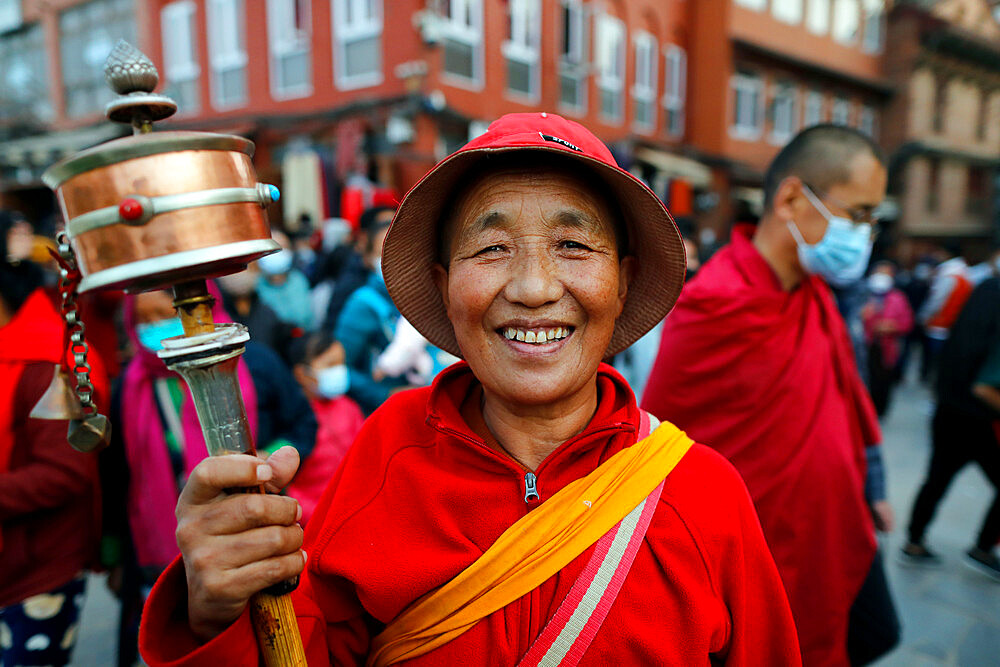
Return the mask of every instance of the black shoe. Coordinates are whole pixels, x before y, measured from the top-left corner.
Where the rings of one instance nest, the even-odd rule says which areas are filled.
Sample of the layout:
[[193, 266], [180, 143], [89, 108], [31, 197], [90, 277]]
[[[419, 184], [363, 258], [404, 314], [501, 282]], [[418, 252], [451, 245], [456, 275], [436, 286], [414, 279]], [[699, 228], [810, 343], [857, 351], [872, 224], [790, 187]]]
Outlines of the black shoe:
[[1000, 559], [990, 551], [974, 547], [966, 553], [967, 558], [965, 562], [971, 568], [999, 582], [1000, 582]]
[[935, 565], [940, 565], [941, 561], [940, 557], [935, 554], [921, 544], [909, 542], [900, 550], [899, 562], [904, 565], [924, 566]]

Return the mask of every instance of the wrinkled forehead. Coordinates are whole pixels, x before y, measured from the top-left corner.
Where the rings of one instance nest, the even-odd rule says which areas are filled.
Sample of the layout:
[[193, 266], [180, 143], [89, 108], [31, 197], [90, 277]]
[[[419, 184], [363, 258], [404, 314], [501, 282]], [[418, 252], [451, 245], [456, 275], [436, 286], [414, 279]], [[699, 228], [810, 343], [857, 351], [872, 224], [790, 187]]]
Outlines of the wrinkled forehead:
[[613, 238], [620, 253], [626, 246], [627, 236], [624, 231], [617, 203], [604, 184], [587, 172], [575, 171], [559, 163], [534, 166], [510, 166], [486, 170], [477, 170], [456, 187], [439, 228], [439, 257], [447, 263], [455, 241], [467, 235], [508, 224], [529, 194], [539, 199], [549, 217], [543, 222], [583, 228], [591, 232], [607, 234]]

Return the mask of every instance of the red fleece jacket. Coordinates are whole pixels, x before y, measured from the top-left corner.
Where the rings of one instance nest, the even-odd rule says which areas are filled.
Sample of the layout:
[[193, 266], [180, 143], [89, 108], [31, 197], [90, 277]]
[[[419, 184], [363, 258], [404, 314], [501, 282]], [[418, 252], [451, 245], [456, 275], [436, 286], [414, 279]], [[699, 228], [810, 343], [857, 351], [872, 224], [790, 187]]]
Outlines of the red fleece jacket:
[[[524, 469], [488, 447], [461, 418], [461, 405], [478, 383], [464, 362], [443, 372], [432, 387], [397, 394], [371, 416], [327, 491], [307, 531], [308, 569], [293, 597], [310, 665], [362, 664], [372, 636], [414, 600], [447, 581], [476, 560], [509, 526], [535, 507], [524, 502]], [[786, 665], [799, 663], [795, 632], [785, 594], [739, 474], [720, 456], [696, 444], [668, 477], [651, 525], [627, 580], [581, 664], [677, 664]], [[248, 612], [212, 641], [199, 647], [187, 627], [184, 564], [176, 561], [159, 581], [146, 606], [139, 646], [149, 665], [256, 665], [257, 651]], [[540, 632], [590, 558], [590, 549], [533, 592], [486, 618], [447, 645], [409, 664], [515, 665]], [[598, 375], [599, 406], [589, 426], [550, 455], [536, 470], [541, 502], [636, 440], [640, 412], [625, 381], [607, 365]]]

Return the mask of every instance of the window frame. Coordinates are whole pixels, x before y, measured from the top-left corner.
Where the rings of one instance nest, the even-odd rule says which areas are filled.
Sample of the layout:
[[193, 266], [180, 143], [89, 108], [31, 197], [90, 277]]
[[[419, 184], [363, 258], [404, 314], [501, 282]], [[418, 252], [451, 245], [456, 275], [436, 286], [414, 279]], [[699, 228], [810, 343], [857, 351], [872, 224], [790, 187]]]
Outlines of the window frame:
[[[810, 89], [804, 94], [802, 127], [803, 129], [826, 122], [825, 103], [825, 96], [823, 92], [815, 89]], [[810, 116], [810, 108], [815, 106], [818, 112], [816, 121], [811, 121]]]
[[540, 96], [540, 69], [541, 35], [539, 27], [541, 20], [541, 0], [507, 0], [507, 10], [508, 24], [513, 34], [509, 34], [500, 48], [505, 61], [513, 61], [529, 68], [529, 82], [531, 90], [526, 92], [511, 89], [509, 74], [506, 78], [505, 94], [519, 101], [536, 102]]
[[[849, 97], [838, 95], [834, 95], [833, 102], [831, 107], [830, 122], [833, 124], [845, 127], [851, 127], [851, 115], [853, 104]], [[838, 109], [845, 109], [846, 117], [843, 123], [837, 121]]]
[[[588, 62], [590, 41], [588, 37], [588, 8], [582, 0], [560, 0], [560, 18], [571, 18], [573, 27], [567, 31], [564, 23], [557, 26], [558, 31], [557, 41], [559, 45], [558, 66], [560, 80], [559, 109], [577, 115], [586, 115], [588, 104], [588, 91], [590, 63]], [[579, 104], [574, 105], [566, 103], [562, 97], [562, 81], [563, 77], [575, 79], [577, 86], [577, 97]], [[568, 53], [562, 38], [568, 32], [571, 40], [575, 34], [575, 41]], [[575, 16], [567, 17], [564, 10], [568, 10]]]
[[864, 0], [862, 8], [862, 14], [860, 30], [862, 34], [862, 48], [865, 53], [874, 54], [879, 54], [883, 51], [885, 38], [884, 34], [885, 28], [885, 23], [883, 19], [885, 14], [884, 0]]
[[[657, 121], [657, 100], [659, 51], [657, 39], [653, 34], [643, 31], [636, 31], [632, 36], [634, 61], [635, 63], [631, 91], [631, 96], [633, 100], [633, 114], [632, 123], [634, 128], [648, 132], [655, 129]], [[649, 104], [650, 113], [649, 122], [641, 122], [636, 116], [638, 107], [637, 102]], [[639, 82], [640, 72], [640, 48], [646, 51], [647, 64], [646, 81]]]
[[[813, 34], [822, 36], [830, 34], [831, 30], [833, 3], [829, 0], [808, 0], [805, 13], [804, 24], [807, 30]], [[826, 11], [819, 11], [818, 4], [822, 4]], [[822, 25], [818, 24], [819, 19], [815, 18], [822, 16]]]
[[[729, 108], [733, 114], [729, 127], [729, 134], [733, 138], [745, 141], [756, 141], [761, 139], [764, 133], [766, 104], [766, 85], [764, 76], [759, 72], [746, 70], [734, 72], [730, 79], [730, 101]], [[741, 89], [745, 92], [751, 92], [757, 95], [757, 103], [754, 112], [758, 123], [754, 126], [743, 125], [740, 121], [738, 109]]]
[[[331, 0], [332, 4], [331, 10], [332, 34], [334, 43], [333, 54], [334, 86], [340, 90], [352, 90], [379, 85], [384, 81], [383, 35], [384, 31], [384, 6], [382, 0]], [[354, 43], [376, 38], [378, 61], [376, 69], [366, 73], [347, 75], [347, 48]], [[352, 6], [356, 12], [370, 1], [373, 14], [363, 19], [348, 21], [347, 6]]]
[[[310, 96], [313, 91], [311, 54], [312, 50], [311, 36], [312, 32], [312, 5], [308, 0], [266, 0], [269, 77], [270, 91], [273, 98], [277, 100], [295, 99]], [[305, 55], [309, 66], [307, 81], [296, 86], [290, 86], [281, 81], [281, 73], [280, 60], [287, 57]], [[294, 6], [299, 5], [305, 12], [305, 29], [298, 29], [292, 26], [292, 33], [297, 30], [299, 34], [290, 36], [276, 34], [275, 30], [279, 22], [279, 13], [288, 12], [287, 5], [293, 5], [292, 13], [294, 17]]]
[[[473, 74], [472, 78], [456, 73], [447, 71], [442, 65], [441, 76], [442, 82], [464, 89], [478, 91], [483, 89], [485, 80], [484, 45], [484, 13], [483, 0], [450, 0], [448, 7], [450, 14], [442, 14], [440, 24], [442, 41], [450, 39], [470, 47], [472, 51], [472, 68]], [[456, 16], [458, 6], [468, 11], [469, 24], [463, 23]], [[442, 42], [442, 49], [446, 47]]]
[[[852, 46], [857, 44], [861, 36], [862, 22], [862, 14], [860, 0], [833, 0], [832, 7], [833, 7], [830, 33], [833, 39], [839, 43], [848, 46]], [[839, 25], [838, 20], [840, 6], [850, 3], [854, 10], [853, 14], [854, 18], [853, 33], [849, 36], [838, 32]]]
[[[801, 25], [805, 16], [804, 0], [770, 0], [770, 6], [771, 14], [778, 21], [791, 25]], [[779, 10], [779, 7], [784, 8], [790, 8], [793, 6], [797, 8], [794, 13], [785, 14], [781, 13], [788, 10], [784, 9]]]
[[[200, 82], [201, 72], [198, 48], [197, 4], [192, 0], [174, 0], [161, 6], [160, 13], [161, 44], [162, 48], [164, 80], [167, 88], [183, 84], [194, 83], [196, 96], [190, 105], [179, 104], [177, 115], [195, 114], [201, 110]], [[182, 53], [168, 46], [170, 40], [168, 36], [172, 35], [179, 36], [181, 32], [173, 33], [181, 25], [187, 25], [187, 33], [183, 39], [188, 50], [186, 62], [176, 57]]]
[[[664, 131], [669, 136], [678, 138], [683, 136], [686, 128], [687, 56], [685, 49], [675, 44], [667, 44], [664, 49], [664, 92], [662, 98], [662, 105], [665, 111], [664, 118]], [[676, 114], [675, 118], [679, 118], [679, 123], [670, 123], [670, 111]], [[675, 68], [677, 76], [673, 76]]]
[[[210, 76], [210, 95], [212, 108], [221, 111], [245, 107], [249, 99], [247, 68], [248, 58], [246, 42], [245, 9], [244, 0], [205, 0]], [[226, 100], [220, 97], [223, 93], [220, 78], [225, 72], [243, 70], [242, 83], [243, 93], [241, 99], [233, 101]], [[238, 25], [236, 31], [219, 26], [218, 6], [225, 4], [230, 5]], [[226, 41], [236, 38], [240, 49], [221, 54], [219, 38], [226, 35], [235, 35], [235, 37], [225, 37]], [[234, 45], [225, 43], [226, 48]]]
[[738, 5], [754, 11], [767, 11], [768, 7], [768, 0], [735, 0], [736, 4]]
[[[597, 87], [602, 97], [605, 92], [617, 93], [618, 99], [615, 116], [610, 116], [604, 112], [603, 98], [601, 99], [598, 114], [603, 121], [613, 124], [619, 124], [624, 123], [627, 64], [627, 27], [622, 19], [607, 13], [600, 13], [595, 16], [595, 68], [597, 72]], [[609, 30], [617, 39], [617, 56], [615, 60], [618, 65], [617, 72], [612, 72], [606, 67], [609, 63], [604, 62], [607, 47], [602, 43]]]
[[[798, 85], [794, 81], [780, 80], [775, 83], [772, 88], [773, 92], [772, 99], [770, 103], [771, 117], [771, 129], [769, 133], [769, 141], [776, 145], [783, 145], [799, 131], [799, 117], [800, 109], [799, 105], [800, 93]], [[779, 132], [777, 126], [779, 97], [782, 104], [791, 103], [787, 115], [789, 127], [783, 129]]]
[[[858, 116], [858, 129], [872, 139], [877, 141], [879, 129], [879, 118], [877, 108], [869, 104], [861, 104]], [[866, 129], [866, 121], [870, 121], [870, 127]]]

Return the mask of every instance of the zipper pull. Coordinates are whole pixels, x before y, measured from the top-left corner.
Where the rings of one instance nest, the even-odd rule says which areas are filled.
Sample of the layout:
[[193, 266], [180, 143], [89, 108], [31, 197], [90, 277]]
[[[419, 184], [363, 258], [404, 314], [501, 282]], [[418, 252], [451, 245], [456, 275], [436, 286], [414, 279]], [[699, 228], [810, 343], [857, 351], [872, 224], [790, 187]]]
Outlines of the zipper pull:
[[540, 499], [537, 489], [537, 478], [535, 474], [531, 472], [527, 472], [525, 475], [525, 495], [524, 499], [526, 503], [531, 503], [538, 502]]

